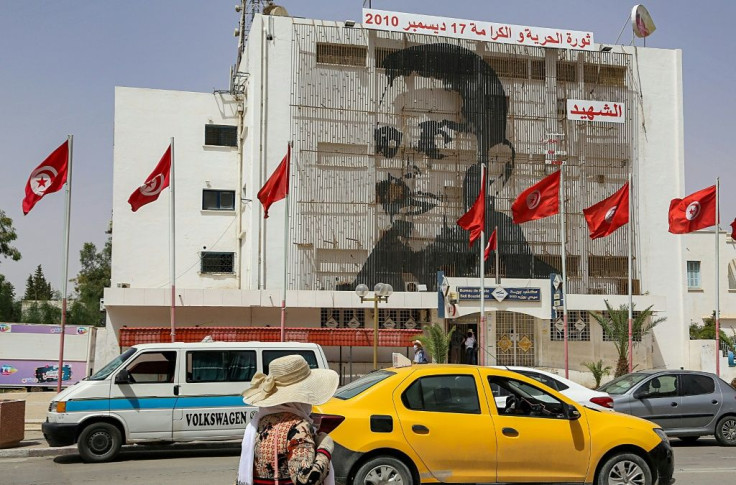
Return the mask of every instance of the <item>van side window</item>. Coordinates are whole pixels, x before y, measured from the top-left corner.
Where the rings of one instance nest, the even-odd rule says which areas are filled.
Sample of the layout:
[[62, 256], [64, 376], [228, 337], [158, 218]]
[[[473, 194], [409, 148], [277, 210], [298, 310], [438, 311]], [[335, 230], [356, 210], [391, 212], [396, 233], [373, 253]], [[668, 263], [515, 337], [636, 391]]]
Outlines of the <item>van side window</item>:
[[187, 351], [187, 374], [186, 379], [187, 383], [200, 382], [249, 382], [255, 373], [257, 368], [255, 351], [221, 350], [205, 350], [201, 351]]
[[126, 367], [130, 378], [130, 383], [173, 383], [176, 364], [176, 351], [157, 351], [155, 352], [145, 352], [140, 355]]
[[302, 355], [309, 365], [310, 369], [314, 369], [319, 368], [317, 360], [314, 351], [309, 351], [289, 350], [283, 349], [285, 350], [263, 350], [262, 354], [264, 373], [268, 375], [270, 363], [274, 360], [281, 357], [289, 355]]

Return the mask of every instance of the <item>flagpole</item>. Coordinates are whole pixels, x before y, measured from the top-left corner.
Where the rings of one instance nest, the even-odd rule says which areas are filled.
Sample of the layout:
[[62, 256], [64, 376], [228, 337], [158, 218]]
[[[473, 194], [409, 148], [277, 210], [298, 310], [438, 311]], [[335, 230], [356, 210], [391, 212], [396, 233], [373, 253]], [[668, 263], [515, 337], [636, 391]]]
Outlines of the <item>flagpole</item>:
[[628, 214], [629, 224], [627, 236], [628, 256], [628, 371], [630, 374], [633, 370], [633, 307], [632, 260], [632, 239], [633, 226], [632, 209], [633, 205], [632, 190], [632, 175], [630, 171], [628, 179], [629, 184], [628, 189]]
[[500, 259], [499, 255], [500, 247], [499, 239], [498, 226], [494, 226], [494, 231], [496, 235], [496, 249], [495, 253], [496, 275], [496, 284], [499, 285], [501, 284], [500, 275]]
[[715, 328], [716, 350], [715, 354], [716, 358], [716, 375], [720, 377], [720, 304], [719, 259], [720, 248], [719, 247], [720, 216], [719, 211], [719, 177], [716, 178], [716, 209], [715, 220], [716, 224], [715, 229], [715, 309]]
[[486, 206], [485, 193], [485, 163], [481, 163], [480, 194], [483, 194], [483, 219], [481, 227], [479, 250], [480, 270], [480, 314], [478, 336], [478, 351], [479, 357], [475, 363], [485, 365], [485, 352], [484, 345], [485, 341], [486, 325], [484, 291], [484, 278], [485, 266], [484, 262], [485, 242], [485, 210]]
[[70, 220], [71, 204], [72, 170], [73, 135], [68, 135], [68, 156], [67, 177], [65, 195], [65, 219], [63, 239], [63, 250], [62, 279], [61, 290], [62, 294], [61, 325], [58, 367], [57, 384], [57, 393], [61, 392], [63, 377], [65, 331], [67, 315], [67, 294], [68, 272]]
[[564, 351], [565, 378], [569, 378], [569, 365], [568, 342], [568, 325], [567, 296], [566, 251], [566, 237], [565, 214], [564, 168], [564, 160], [560, 165], [560, 194], [559, 198], [560, 202], [560, 229], [561, 251], [562, 279], [563, 315], [563, 321], [564, 329], [563, 331]]
[[175, 174], [174, 137], [170, 137], [171, 160], [170, 169], [170, 280], [171, 292], [170, 315], [170, 325], [171, 329], [170, 334], [172, 343], [175, 342], [176, 335], [175, 324], [176, 320], [175, 315], [175, 297], [176, 293], [175, 284], [175, 198]]
[[[286, 308], [287, 273], [288, 261], [288, 246], [289, 224], [289, 194], [288, 187], [290, 180], [286, 179], [287, 188], [285, 198], [284, 241], [284, 264], [283, 285], [281, 307], [280, 332], [280, 341], [285, 342], [285, 330]], [[291, 151], [292, 143], [289, 141], [287, 154], [289, 158], [287, 162], [290, 165], [291, 163]], [[289, 168], [286, 173], [290, 173], [290, 167]]]

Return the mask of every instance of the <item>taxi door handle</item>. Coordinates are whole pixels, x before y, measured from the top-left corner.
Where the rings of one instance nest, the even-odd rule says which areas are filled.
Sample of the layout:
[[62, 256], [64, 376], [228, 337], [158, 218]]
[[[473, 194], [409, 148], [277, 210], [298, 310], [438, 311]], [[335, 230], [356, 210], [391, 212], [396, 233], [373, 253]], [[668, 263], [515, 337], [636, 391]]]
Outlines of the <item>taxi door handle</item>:
[[175, 396], [179, 396], [180, 390], [180, 384], [179, 386], [178, 384], [174, 386], [173, 392]]
[[503, 429], [502, 427], [502, 433], [506, 436], [512, 437], [516, 437], [519, 435], [518, 431], [513, 428], [508, 427], [504, 427]]
[[713, 405], [714, 403], [714, 405], [718, 404], [718, 400], [715, 400], [715, 399], [711, 401]]
[[678, 403], [676, 402], [672, 402], [671, 405], [673, 407], [677, 407], [678, 405]]
[[418, 434], [428, 434], [430, 430], [426, 427], [422, 425], [413, 425], [412, 427], [412, 431]]

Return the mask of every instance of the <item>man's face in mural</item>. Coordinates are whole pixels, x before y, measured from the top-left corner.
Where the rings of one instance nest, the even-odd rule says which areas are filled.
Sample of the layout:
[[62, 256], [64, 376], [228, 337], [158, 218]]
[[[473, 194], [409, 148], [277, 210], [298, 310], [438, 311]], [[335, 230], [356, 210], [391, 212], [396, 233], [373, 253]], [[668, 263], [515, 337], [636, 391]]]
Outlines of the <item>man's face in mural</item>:
[[[441, 225], [447, 223], [454, 226], [454, 222], [465, 210], [461, 197], [467, 169], [478, 163], [478, 141], [475, 134], [468, 132], [461, 110], [464, 101], [458, 92], [446, 89], [442, 81], [411, 75], [395, 80], [392, 87], [384, 97], [379, 108], [379, 122], [374, 130], [373, 138], [380, 168], [390, 170], [376, 184], [377, 200], [392, 220], [406, 216], [432, 215], [440, 217]], [[503, 172], [503, 163], [489, 163], [489, 179], [492, 184]], [[509, 150], [497, 150], [505, 158], [510, 158]]]

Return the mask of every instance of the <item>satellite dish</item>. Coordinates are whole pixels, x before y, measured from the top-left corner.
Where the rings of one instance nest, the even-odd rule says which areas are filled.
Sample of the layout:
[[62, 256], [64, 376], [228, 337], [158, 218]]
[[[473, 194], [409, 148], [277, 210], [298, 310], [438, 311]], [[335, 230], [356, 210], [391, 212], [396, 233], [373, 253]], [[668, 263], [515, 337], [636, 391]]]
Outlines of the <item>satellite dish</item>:
[[639, 4], [632, 7], [631, 18], [632, 28], [635, 35], [640, 38], [645, 38], [652, 34], [657, 29], [647, 9], [643, 5]]
[[263, 14], [273, 16], [290, 16], [285, 8], [285, 7], [273, 4], [271, 1], [269, 4], [263, 8]]

